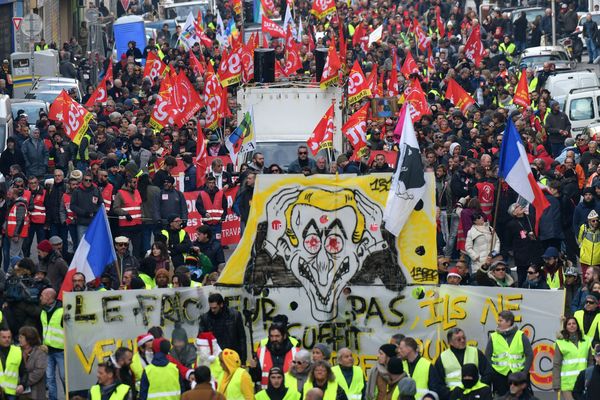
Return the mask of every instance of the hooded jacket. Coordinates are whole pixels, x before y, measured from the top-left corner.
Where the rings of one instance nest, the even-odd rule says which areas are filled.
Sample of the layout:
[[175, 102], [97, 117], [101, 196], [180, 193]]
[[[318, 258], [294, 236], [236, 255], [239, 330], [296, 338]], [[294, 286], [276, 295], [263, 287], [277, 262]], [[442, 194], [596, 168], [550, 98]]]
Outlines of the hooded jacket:
[[103, 201], [99, 189], [94, 185], [89, 186], [91, 187], [85, 188], [82, 183], [73, 193], [71, 199], [70, 207], [77, 217], [77, 225], [89, 225], [91, 222], [100, 205], [103, 205]]
[[[218, 385], [218, 391], [221, 393], [226, 394], [227, 389], [232, 380], [233, 376], [238, 369], [242, 368], [240, 357], [234, 350], [228, 349], [224, 349], [219, 355], [224, 371], [222, 378]], [[244, 370], [242, 373], [240, 390], [243, 393], [246, 400], [254, 400], [254, 385], [248, 372]]]

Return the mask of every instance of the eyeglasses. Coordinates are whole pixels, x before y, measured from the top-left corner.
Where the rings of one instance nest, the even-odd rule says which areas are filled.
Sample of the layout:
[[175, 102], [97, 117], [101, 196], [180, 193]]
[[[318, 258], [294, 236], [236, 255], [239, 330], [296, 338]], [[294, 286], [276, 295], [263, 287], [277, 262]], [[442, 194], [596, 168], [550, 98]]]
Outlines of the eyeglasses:
[[298, 361], [294, 360], [293, 359], [292, 364], [297, 364], [295, 365], [299, 364], [303, 364], [305, 362], [301, 361]]
[[128, 243], [117, 243], [116, 246], [119, 247], [124, 247], [128, 246]]
[[495, 271], [498, 272], [505, 272], [506, 270], [506, 268], [496, 268]]
[[83, 179], [84, 182], [92, 182], [92, 179], [86, 178], [88, 179]]
[[589, 304], [598, 304], [598, 302], [590, 300], [586, 300], [586, 302], [584, 303]]
[[527, 271], [527, 274], [536, 274], [536, 271]]
[[298, 155], [306, 155], [309, 153], [307, 152], [298, 152]]
[[592, 222], [598, 222], [598, 220], [596, 219], [592, 219], [588, 221]]

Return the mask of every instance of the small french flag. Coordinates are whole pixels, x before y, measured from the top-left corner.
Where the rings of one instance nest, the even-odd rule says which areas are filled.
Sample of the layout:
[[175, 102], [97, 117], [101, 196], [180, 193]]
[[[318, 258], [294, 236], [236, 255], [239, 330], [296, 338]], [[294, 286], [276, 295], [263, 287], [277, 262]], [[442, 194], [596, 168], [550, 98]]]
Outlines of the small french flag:
[[536, 225], [535, 229], [537, 235], [539, 221], [544, 210], [550, 205], [536, 181], [532, 173], [524, 147], [518, 132], [510, 117], [507, 122], [507, 126], [503, 136], [502, 144], [500, 152], [499, 174], [512, 189], [519, 195], [532, 204], [536, 211]]
[[98, 211], [77, 248], [62, 285], [59, 296], [62, 297], [62, 292], [72, 290], [72, 278], [74, 274], [78, 272], [84, 274], [86, 283], [93, 281], [101, 276], [107, 266], [116, 261], [116, 255], [106, 212], [104, 207], [99, 207]]

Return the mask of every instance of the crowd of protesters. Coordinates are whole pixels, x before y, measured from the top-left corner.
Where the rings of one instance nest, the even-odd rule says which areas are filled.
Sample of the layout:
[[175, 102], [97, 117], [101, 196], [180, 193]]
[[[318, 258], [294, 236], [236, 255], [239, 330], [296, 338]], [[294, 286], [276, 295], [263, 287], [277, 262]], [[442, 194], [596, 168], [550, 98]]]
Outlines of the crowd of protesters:
[[[573, 136], [569, 119], [543, 84], [553, 72], [553, 63], [546, 63], [541, 71], [526, 70], [532, 104], [525, 108], [512, 103], [520, 73], [511, 66], [520, 51], [549, 39], [553, 17], [560, 33], [570, 34], [578, 24], [577, 11], [586, 11], [587, 3], [567, 2], [533, 21], [494, 9], [483, 18], [460, 2], [425, 0], [414, 2], [363, 0], [350, 3], [338, 2], [336, 15], [319, 21], [310, 12], [310, 1], [295, 1], [294, 18], [305, 26], [300, 49], [302, 66], [295, 78], [316, 81], [314, 50], [346, 36], [346, 67], [358, 60], [366, 75], [377, 67], [383, 94], [388, 90], [395, 48], [400, 65], [410, 51], [421, 72], [410, 77], [420, 79], [431, 113], [414, 123], [425, 167], [435, 172], [439, 283], [536, 289], [565, 289], [563, 329], [556, 343], [552, 387], [568, 399], [600, 398], [600, 268], [600, 153], [596, 140], [583, 132]], [[201, 96], [207, 82], [190, 64], [190, 53], [177, 45], [178, 35], [166, 25], [143, 50], [132, 44], [113, 66], [114, 84], [108, 84], [108, 102], [93, 104], [90, 128], [78, 146], [70, 141], [59, 122], [51, 121], [44, 112], [31, 116], [21, 111], [15, 120], [15, 133], [0, 156], [1, 187], [0, 220], [3, 227], [0, 285], [3, 291], [2, 326], [0, 330], [0, 363], [17, 367], [0, 378], [5, 398], [57, 399], [57, 383], [64, 383], [62, 307], [57, 297], [74, 252], [101, 206], [109, 216], [117, 259], [97, 282], [89, 283], [81, 273], [72, 276], [73, 291], [183, 287], [214, 284], [226, 260], [219, 238], [228, 207], [223, 190], [240, 185], [232, 209], [246, 226], [257, 174], [315, 174], [392, 172], [385, 153], [397, 151], [396, 117], [367, 120], [368, 150], [363, 159], [354, 160], [352, 148], [330, 160], [324, 157], [311, 158], [305, 145], [289, 156], [289, 166], [274, 164], [258, 151], [237, 171], [217, 158], [211, 163], [203, 186], [197, 187], [196, 149], [198, 141], [205, 142], [209, 156], [226, 156], [225, 136], [238, 125], [235, 116], [223, 120], [221, 130], [206, 130], [207, 108], [203, 108], [183, 126], [155, 130], [148, 124], [161, 82], [144, 76], [138, 60], [153, 52], [177, 72], [183, 71]], [[349, 349], [337, 349], [337, 367], [330, 366], [331, 350], [324, 343], [309, 351], [297, 349], [295, 339], [288, 336], [285, 321], [275, 324], [259, 347], [257, 359], [247, 355], [242, 315], [225, 305], [220, 295], [211, 295], [209, 312], [202, 318], [195, 350], [182, 329], [176, 328], [170, 345], [158, 328], [138, 336], [136, 353], [122, 348], [98, 367], [98, 384], [90, 390], [90, 399], [155, 398], [176, 399], [195, 380], [196, 388], [181, 399], [254, 398], [254, 381], [265, 390], [256, 394], [257, 399], [460, 399], [492, 399], [492, 392], [507, 399], [533, 399], [528, 371], [532, 361], [531, 346], [510, 312], [503, 312], [484, 352], [468, 348], [464, 332], [455, 329], [448, 334], [449, 349], [433, 364], [420, 357], [416, 340], [398, 334], [380, 348], [377, 363], [366, 380], [352, 367], [355, 357]], [[509, 186], [498, 181], [498, 158], [507, 119], [511, 118], [520, 134], [535, 177], [549, 203], [536, 228], [535, 210], [521, 200]], [[189, 217], [185, 197], [170, 172], [180, 164], [185, 166], [183, 192], [200, 191], [195, 206], [205, 222], [192, 239], [183, 229]], [[216, 41], [217, 16], [208, 12], [204, 17], [207, 36], [214, 40], [211, 48], [198, 43], [191, 50], [202, 63], [220, 64], [223, 46]], [[450, 77], [478, 102], [465, 114], [443, 96]], [[69, 55], [84, 51], [86, 28], [82, 25], [80, 34], [61, 48], [61, 74], [74, 75]], [[464, 43], [478, 25], [486, 52], [479, 68], [464, 53]], [[583, 28], [591, 63], [598, 57], [597, 26], [589, 17]], [[432, 66], [413, 35], [416, 20], [431, 38]], [[365, 50], [361, 41], [352, 41], [356, 32], [370, 33], [383, 24], [383, 37]], [[117, 13], [154, 13], [156, 3], [132, 1]], [[232, 17], [241, 32], [241, 21], [231, 2], [217, 4], [227, 27]], [[9, 65], [0, 70], [0, 91], [11, 94]], [[284, 60], [284, 46], [277, 38], [267, 44], [275, 49], [277, 62]], [[235, 88], [228, 88], [228, 107], [236, 115]], [[397, 74], [400, 92], [410, 78]], [[82, 102], [91, 96], [95, 87], [89, 86]], [[104, 17], [110, 13], [101, 5]]]

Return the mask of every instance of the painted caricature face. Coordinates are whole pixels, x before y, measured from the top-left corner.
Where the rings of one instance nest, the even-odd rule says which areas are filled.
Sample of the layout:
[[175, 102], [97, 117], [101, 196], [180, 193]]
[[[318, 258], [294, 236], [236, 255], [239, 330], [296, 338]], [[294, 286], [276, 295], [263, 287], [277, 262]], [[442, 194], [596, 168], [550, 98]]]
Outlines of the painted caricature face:
[[303, 190], [289, 188], [282, 191], [267, 206], [269, 228], [266, 249], [274, 254], [276, 247], [279, 255], [283, 255], [288, 268], [304, 288], [310, 300], [313, 317], [318, 320], [327, 320], [337, 315], [337, 300], [344, 288], [361, 267], [366, 258], [373, 252], [387, 248], [379, 227], [382, 215], [381, 208], [360, 192], [347, 190], [333, 191], [311, 188]]

